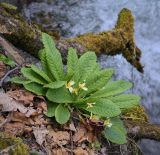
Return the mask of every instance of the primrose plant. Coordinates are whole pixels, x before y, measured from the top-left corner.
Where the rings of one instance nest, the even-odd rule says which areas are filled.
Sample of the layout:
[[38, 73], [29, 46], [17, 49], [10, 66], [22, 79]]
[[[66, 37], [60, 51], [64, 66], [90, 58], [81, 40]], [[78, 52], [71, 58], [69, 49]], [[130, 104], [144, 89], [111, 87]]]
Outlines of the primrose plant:
[[121, 81], [112, 81], [111, 78], [113, 74], [113, 69], [102, 69], [97, 62], [97, 58], [94, 52], [87, 52], [79, 58], [78, 57], [75, 49], [71, 48], [68, 51], [67, 64], [67, 68], [65, 71], [60, 52], [58, 51], [52, 38], [48, 34], [42, 33], [42, 39], [44, 46], [39, 55], [41, 60], [42, 68], [38, 68], [37, 66], [33, 65], [29, 67], [24, 67], [20, 70], [24, 77], [14, 77], [12, 80], [13, 82], [21, 84], [28, 90], [38, 95], [46, 96], [48, 107], [48, 111], [46, 115], [49, 117], [55, 117], [56, 121], [60, 124], [64, 124], [69, 121], [72, 111], [78, 111], [85, 117], [91, 121], [96, 122], [101, 121], [104, 127], [103, 134], [107, 139], [115, 143], [122, 144], [126, 143], [126, 131], [120, 118], [121, 112], [126, 109], [132, 108], [139, 103], [140, 97], [130, 94], [121, 94], [125, 91], [132, 87], [132, 83], [128, 82], [120, 80]]

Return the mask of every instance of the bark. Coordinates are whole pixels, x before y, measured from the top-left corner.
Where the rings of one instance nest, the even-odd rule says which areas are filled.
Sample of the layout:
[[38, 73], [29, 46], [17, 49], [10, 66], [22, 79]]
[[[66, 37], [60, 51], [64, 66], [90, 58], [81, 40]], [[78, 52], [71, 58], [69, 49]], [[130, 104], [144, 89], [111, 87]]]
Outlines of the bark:
[[134, 19], [132, 14], [130, 10], [124, 9], [119, 13], [117, 23], [115, 27], [110, 31], [98, 33], [97, 34], [89, 33], [71, 38], [60, 39], [58, 34], [55, 32], [48, 32], [41, 27], [35, 24], [30, 24], [26, 21], [17, 13], [15, 9], [9, 6], [5, 5], [0, 5], [0, 34], [4, 36], [8, 40], [17, 47], [26, 51], [30, 53], [35, 56], [39, 55], [38, 52], [42, 47], [41, 38], [41, 32], [46, 32], [52, 35], [57, 44], [57, 48], [59, 48], [64, 58], [67, 54], [67, 50], [69, 47], [73, 47], [77, 49], [79, 56], [83, 53], [88, 50], [96, 52], [96, 54], [104, 54], [112, 56], [118, 54], [122, 54], [130, 64], [132, 64], [138, 71], [143, 72], [143, 67], [140, 62], [141, 52], [139, 48], [135, 45], [134, 38]]
[[128, 135], [132, 137], [137, 140], [144, 139], [149, 139], [157, 141], [160, 141], [160, 126], [155, 124], [145, 123], [140, 122], [136, 121], [131, 121], [127, 120], [126, 122], [125, 120], [125, 125], [128, 130]]

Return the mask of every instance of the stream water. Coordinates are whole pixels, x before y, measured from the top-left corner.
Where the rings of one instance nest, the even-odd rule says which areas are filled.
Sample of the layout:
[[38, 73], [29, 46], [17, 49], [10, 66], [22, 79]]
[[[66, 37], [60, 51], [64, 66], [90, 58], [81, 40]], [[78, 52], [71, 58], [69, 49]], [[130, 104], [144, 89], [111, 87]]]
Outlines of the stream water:
[[[82, 34], [86, 32], [96, 32], [105, 31], [110, 29], [114, 27], [117, 17], [118, 13], [121, 9], [125, 7], [131, 9], [135, 17], [135, 33], [136, 43], [143, 52], [142, 57], [142, 62], [144, 66], [145, 73], [143, 75], [138, 72], [130, 65], [126, 61], [122, 56], [109, 57], [102, 55], [99, 60], [102, 66], [106, 67], [110, 66], [116, 69], [116, 79], [124, 79], [134, 82], [134, 87], [132, 92], [141, 96], [142, 98], [142, 103], [145, 107], [150, 117], [150, 120], [154, 123], [160, 124], [160, 0], [140, 0], [142, 1], [136, 0], [120, 0], [77, 0], [41, 0], [41, 2], [33, 2], [25, 6], [23, 10], [24, 14], [30, 19], [34, 19], [38, 22], [42, 22], [39, 18], [46, 16], [48, 20], [43, 21], [44, 26], [49, 27], [52, 31], [52, 28], [58, 26], [53, 24], [55, 20], [58, 25], [62, 31], [62, 35], [66, 37], [74, 36], [78, 34]], [[142, 140], [140, 146], [145, 155], [159, 155], [160, 149], [160, 144], [153, 141], [147, 140]]]

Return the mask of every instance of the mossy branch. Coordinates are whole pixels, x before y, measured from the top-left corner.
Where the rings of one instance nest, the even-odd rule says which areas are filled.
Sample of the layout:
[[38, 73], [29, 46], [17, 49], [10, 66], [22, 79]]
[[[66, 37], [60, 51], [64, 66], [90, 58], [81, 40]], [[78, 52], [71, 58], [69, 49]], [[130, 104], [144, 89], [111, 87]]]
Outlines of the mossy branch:
[[160, 126], [154, 124], [150, 124], [146, 122], [141, 123], [143, 122], [141, 122], [128, 120], [126, 122], [125, 120], [125, 125], [128, 130], [128, 135], [137, 140], [144, 139], [149, 139], [153, 140], [160, 141]]
[[[110, 31], [98, 33], [97, 34], [89, 33], [72, 38], [66, 39], [59, 39], [58, 33], [51, 32], [47, 32], [55, 38], [57, 42], [57, 46], [61, 51], [62, 55], [65, 57], [67, 54], [67, 50], [69, 47], [73, 47], [77, 49], [79, 54], [80, 55], [86, 51], [90, 50], [94, 51], [98, 54], [102, 53], [107, 55], [111, 55], [122, 54], [130, 64], [132, 64], [138, 71], [143, 72], [143, 68], [140, 62], [141, 52], [135, 44], [134, 39], [134, 19], [132, 14], [130, 10], [126, 9], [122, 9], [118, 16], [117, 24], [116, 24], [115, 28]], [[10, 8], [0, 4], [0, 34], [1, 34], [17, 47], [18, 47], [36, 56], [37, 56], [38, 52], [42, 47], [41, 40], [40, 41], [41, 32], [46, 30], [34, 24], [29, 24], [17, 13], [15, 9]]]

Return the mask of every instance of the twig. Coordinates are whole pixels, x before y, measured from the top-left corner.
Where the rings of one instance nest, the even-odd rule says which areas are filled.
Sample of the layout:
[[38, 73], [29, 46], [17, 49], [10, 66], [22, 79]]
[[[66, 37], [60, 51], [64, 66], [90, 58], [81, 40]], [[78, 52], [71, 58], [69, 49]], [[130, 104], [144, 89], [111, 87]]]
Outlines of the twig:
[[3, 85], [4, 80], [8, 77], [6, 76], [8, 76], [13, 72], [16, 70], [20, 69], [20, 66], [18, 66], [8, 71], [0, 81], [0, 87], [4, 86]]

